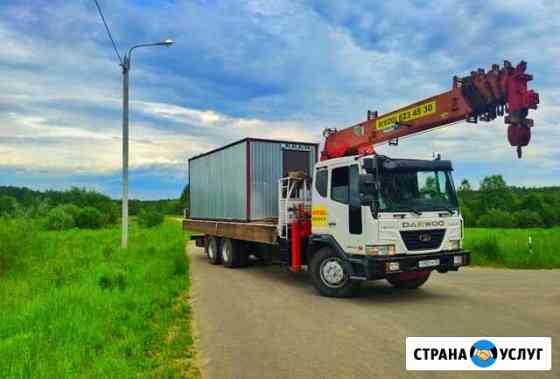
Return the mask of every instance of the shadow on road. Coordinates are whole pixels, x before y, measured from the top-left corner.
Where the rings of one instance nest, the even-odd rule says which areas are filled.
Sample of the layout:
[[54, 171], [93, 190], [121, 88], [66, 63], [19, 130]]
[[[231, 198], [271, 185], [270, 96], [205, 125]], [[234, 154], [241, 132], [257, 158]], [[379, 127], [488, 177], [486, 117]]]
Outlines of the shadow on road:
[[[354, 297], [346, 299], [337, 299], [341, 301], [365, 304], [369, 303], [374, 304], [404, 303], [409, 304], [427, 303], [443, 301], [447, 301], [460, 298], [449, 291], [432, 289], [430, 281], [435, 279], [431, 277], [424, 287], [416, 290], [410, 290], [396, 289], [384, 280], [363, 282], [360, 288]], [[249, 266], [241, 268], [234, 269], [235, 272], [244, 275], [248, 275], [247, 279], [252, 281], [259, 280], [272, 281], [278, 285], [296, 289], [300, 291], [302, 295], [309, 296], [320, 296], [315, 289], [307, 272], [295, 273], [291, 272], [285, 267], [273, 264], [267, 264], [260, 262], [252, 262]], [[202, 254], [191, 255], [191, 259], [199, 260], [201, 264], [208, 264], [206, 257]], [[220, 266], [213, 266], [217, 270], [230, 270]]]

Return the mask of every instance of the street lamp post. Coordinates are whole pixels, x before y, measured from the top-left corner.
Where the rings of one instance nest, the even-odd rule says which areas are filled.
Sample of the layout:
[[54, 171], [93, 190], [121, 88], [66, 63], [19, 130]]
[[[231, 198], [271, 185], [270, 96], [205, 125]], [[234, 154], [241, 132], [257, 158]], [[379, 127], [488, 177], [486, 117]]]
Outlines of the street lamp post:
[[123, 178], [122, 211], [122, 248], [125, 249], [128, 247], [128, 178], [129, 152], [129, 74], [131, 66], [131, 55], [134, 49], [142, 47], [159, 46], [171, 46], [174, 42], [170, 39], [161, 42], [136, 45], [130, 48], [127, 54], [126, 53], [121, 64], [123, 76], [123, 121], [122, 140], [123, 145], [122, 150], [123, 157], [122, 158], [123, 168], [122, 172]]

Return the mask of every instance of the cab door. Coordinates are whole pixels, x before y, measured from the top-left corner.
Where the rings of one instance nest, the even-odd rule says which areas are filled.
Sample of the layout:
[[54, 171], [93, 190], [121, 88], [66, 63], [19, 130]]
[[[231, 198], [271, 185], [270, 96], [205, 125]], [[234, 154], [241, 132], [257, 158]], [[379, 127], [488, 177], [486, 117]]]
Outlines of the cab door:
[[334, 237], [345, 252], [352, 254], [364, 254], [363, 237], [363, 218], [359, 192], [359, 169], [358, 164], [353, 164], [349, 165], [334, 166], [329, 169], [329, 206], [327, 218], [328, 229], [330, 234]]

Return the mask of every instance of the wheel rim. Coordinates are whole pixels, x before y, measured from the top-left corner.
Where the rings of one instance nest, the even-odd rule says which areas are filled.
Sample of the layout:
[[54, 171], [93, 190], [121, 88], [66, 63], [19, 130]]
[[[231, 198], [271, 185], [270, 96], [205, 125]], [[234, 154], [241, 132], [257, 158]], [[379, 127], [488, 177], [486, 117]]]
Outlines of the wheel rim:
[[208, 247], [208, 255], [211, 260], [214, 260], [216, 256], [215, 245], [214, 243], [210, 243]]
[[230, 261], [230, 253], [228, 244], [223, 244], [222, 251], [222, 258], [223, 262], [229, 263]]
[[342, 263], [339, 258], [331, 258], [322, 262], [320, 266], [320, 273], [321, 279], [326, 286], [333, 288], [338, 288], [343, 286], [347, 280], [347, 276], [344, 268]]

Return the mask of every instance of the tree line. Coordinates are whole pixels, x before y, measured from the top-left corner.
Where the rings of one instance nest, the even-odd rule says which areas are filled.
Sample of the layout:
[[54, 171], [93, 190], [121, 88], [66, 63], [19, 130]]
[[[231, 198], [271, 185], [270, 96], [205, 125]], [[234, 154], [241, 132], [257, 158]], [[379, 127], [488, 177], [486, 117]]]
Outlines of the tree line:
[[[469, 180], [463, 180], [458, 188], [458, 197], [466, 227], [503, 228], [517, 228], [550, 227], [560, 225], [560, 187], [550, 187], [530, 188], [509, 186], [501, 175], [492, 175], [484, 178], [480, 183], [478, 190], [474, 190]], [[68, 215], [72, 217], [75, 225], [91, 228], [114, 224], [120, 219], [121, 209], [120, 200], [116, 200], [93, 190], [74, 188], [63, 191], [49, 190], [42, 192], [23, 187], [0, 186], [0, 218], [19, 212], [35, 218], [45, 217], [50, 213], [54, 220], [64, 225], [73, 223]], [[149, 200], [129, 200], [129, 213], [133, 216], [157, 213], [164, 215], [182, 215], [184, 208], [188, 208], [189, 200], [188, 184], [177, 199]]]
[[[75, 227], [79, 228], [96, 229], [117, 224], [121, 216], [121, 202], [94, 190], [90, 190], [74, 187], [68, 190], [60, 191], [56, 190], [38, 191], [24, 187], [0, 186], [0, 218], [7, 218], [24, 217], [41, 220], [44, 228], [50, 230], [63, 230]], [[181, 215], [188, 199], [188, 187], [184, 188], [181, 198], [146, 201], [133, 199], [129, 201], [129, 215], [138, 217], [139, 223], [144, 226], [154, 226], [162, 222], [164, 215]]]
[[472, 227], [497, 228], [516, 228], [551, 227], [560, 225], [560, 187], [549, 187], [531, 188], [508, 186], [502, 175], [492, 175], [484, 178], [481, 182], [478, 190], [473, 190], [468, 180], [463, 180], [458, 189], [458, 196], [463, 217], [465, 222], [465, 226]]

